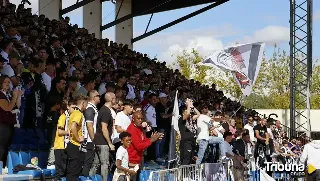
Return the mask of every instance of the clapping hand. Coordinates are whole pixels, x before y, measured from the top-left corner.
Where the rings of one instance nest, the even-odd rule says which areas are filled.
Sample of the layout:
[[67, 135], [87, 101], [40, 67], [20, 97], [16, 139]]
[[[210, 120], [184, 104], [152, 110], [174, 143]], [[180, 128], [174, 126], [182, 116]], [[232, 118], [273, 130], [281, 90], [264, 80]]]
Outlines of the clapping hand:
[[163, 138], [163, 133], [155, 132], [153, 132], [150, 139], [152, 143], [153, 142], [154, 142]]

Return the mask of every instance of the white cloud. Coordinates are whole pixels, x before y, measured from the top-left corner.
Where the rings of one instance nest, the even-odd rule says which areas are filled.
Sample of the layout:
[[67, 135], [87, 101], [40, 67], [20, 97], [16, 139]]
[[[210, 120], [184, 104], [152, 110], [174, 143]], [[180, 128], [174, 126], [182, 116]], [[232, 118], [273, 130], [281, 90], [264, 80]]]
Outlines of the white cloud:
[[184, 50], [188, 50], [188, 51], [192, 50], [192, 48], [196, 49], [202, 56], [207, 56], [211, 54], [214, 50], [222, 49], [223, 48], [223, 44], [221, 40], [218, 40], [213, 37], [207, 36], [196, 36], [185, 40], [185, 41], [181, 43], [177, 42], [171, 45], [162, 53], [158, 57], [160, 61], [166, 61], [169, 65], [173, 63], [175, 56]]
[[244, 37], [242, 41], [238, 42], [241, 43], [260, 42], [265, 42], [268, 44], [280, 43], [284, 42], [288, 42], [290, 39], [290, 30], [288, 27], [282, 26], [277, 26], [269, 25], [262, 29], [255, 31], [255, 32], [252, 36], [248, 36]]
[[[138, 51], [144, 52], [143, 50], [153, 47], [159, 52], [163, 52], [156, 57], [161, 61], [166, 61], [168, 65], [173, 63], [174, 57], [173, 55], [177, 54], [183, 50], [190, 50], [194, 48], [199, 51], [202, 56], [206, 56], [210, 54], [215, 50], [223, 48], [223, 44], [221, 40], [222, 37], [234, 35], [238, 32], [240, 32], [230, 25], [224, 25], [217, 28], [215, 27], [186, 30], [180, 32], [160, 33], [156, 35], [151, 36], [135, 43], [134, 46]], [[142, 33], [134, 33], [140, 35]]]

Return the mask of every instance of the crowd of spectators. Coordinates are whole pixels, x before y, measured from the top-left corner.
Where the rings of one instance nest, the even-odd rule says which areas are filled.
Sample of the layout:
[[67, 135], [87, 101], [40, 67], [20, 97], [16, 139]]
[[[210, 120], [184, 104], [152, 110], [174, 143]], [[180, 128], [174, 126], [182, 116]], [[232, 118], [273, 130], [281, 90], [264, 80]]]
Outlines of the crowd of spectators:
[[[179, 128], [181, 133], [180, 152], [181, 164], [202, 163], [206, 160], [205, 155], [208, 145], [219, 145], [220, 161], [235, 154], [233, 150], [224, 144], [237, 144], [241, 137], [249, 143], [255, 143], [256, 138], [263, 140], [267, 134], [262, 135], [263, 139], [256, 135], [254, 130], [265, 130], [267, 123], [262, 119], [261, 123], [255, 114], [246, 115], [243, 120], [244, 107], [238, 110], [241, 106], [239, 102], [233, 101], [225, 96], [222, 91], [217, 91], [214, 84], [209, 86], [193, 80], [188, 80], [177, 70], [172, 70], [166, 67], [166, 63], [151, 59], [147, 55], [128, 49], [128, 45], [118, 44], [108, 39], [96, 39], [94, 34], [89, 34], [87, 30], [71, 24], [68, 17], [57, 20], [50, 20], [43, 15], [32, 15], [31, 9], [25, 9], [23, 3], [17, 6], [9, 3], [3, 3], [0, 12], [0, 73], [0, 131], [2, 135], [0, 139], [0, 159], [5, 162], [15, 127], [20, 129], [41, 128], [45, 134], [50, 152], [48, 167], [56, 167], [58, 178], [67, 175], [67, 180], [76, 180], [79, 175], [87, 176], [99, 172], [107, 179], [109, 169], [121, 178], [130, 175], [134, 178], [138, 170], [137, 165], [142, 169], [144, 161], [164, 162], [167, 158], [173, 106], [176, 90], [179, 91], [179, 104], [181, 117], [179, 121]], [[268, 124], [268, 134], [275, 144], [269, 149], [277, 150], [282, 143], [285, 133], [280, 131], [280, 123]], [[243, 149], [239, 149], [236, 153], [238, 159], [243, 161], [246, 156]], [[109, 158], [116, 159], [115, 166]]]

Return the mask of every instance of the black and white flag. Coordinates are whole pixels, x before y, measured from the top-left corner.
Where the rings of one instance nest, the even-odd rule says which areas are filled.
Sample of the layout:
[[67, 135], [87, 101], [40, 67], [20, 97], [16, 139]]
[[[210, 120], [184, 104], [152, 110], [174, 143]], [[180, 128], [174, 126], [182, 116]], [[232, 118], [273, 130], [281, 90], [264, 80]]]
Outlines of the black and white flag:
[[171, 124], [170, 141], [169, 145], [168, 162], [168, 166], [169, 168], [173, 166], [174, 165], [178, 164], [180, 158], [179, 157], [179, 153], [180, 153], [179, 149], [180, 139], [180, 133], [178, 125], [178, 122], [180, 118], [178, 102], [178, 91], [176, 91], [175, 99], [174, 102], [173, 113]]
[[249, 96], [251, 93], [259, 71], [262, 61], [262, 59], [265, 43], [253, 43], [249, 44], [245, 44], [232, 46], [233, 47], [228, 47], [223, 50], [216, 51], [202, 62], [199, 64], [202, 65], [217, 67], [223, 71], [227, 71], [232, 73], [235, 80], [240, 87], [242, 91], [245, 96]]

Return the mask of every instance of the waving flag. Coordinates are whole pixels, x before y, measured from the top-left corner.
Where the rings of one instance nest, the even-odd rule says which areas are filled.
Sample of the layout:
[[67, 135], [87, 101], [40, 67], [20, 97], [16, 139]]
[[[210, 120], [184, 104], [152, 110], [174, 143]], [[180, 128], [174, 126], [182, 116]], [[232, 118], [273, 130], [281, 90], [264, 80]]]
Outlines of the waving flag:
[[175, 162], [176, 164], [179, 160], [179, 149], [180, 133], [178, 125], [178, 122], [180, 117], [179, 113], [178, 98], [178, 91], [176, 91], [176, 93], [174, 103], [172, 121], [171, 125], [170, 140], [169, 146], [168, 163], [169, 168]]
[[250, 95], [258, 74], [262, 61], [262, 57], [264, 49], [265, 43], [250, 43], [252, 44], [235, 45], [237, 46], [228, 47], [223, 50], [217, 51], [211, 55], [199, 64], [216, 67], [222, 70], [227, 72], [231, 72], [237, 83], [246, 97]]

